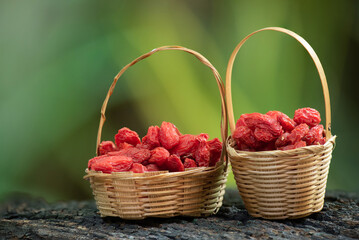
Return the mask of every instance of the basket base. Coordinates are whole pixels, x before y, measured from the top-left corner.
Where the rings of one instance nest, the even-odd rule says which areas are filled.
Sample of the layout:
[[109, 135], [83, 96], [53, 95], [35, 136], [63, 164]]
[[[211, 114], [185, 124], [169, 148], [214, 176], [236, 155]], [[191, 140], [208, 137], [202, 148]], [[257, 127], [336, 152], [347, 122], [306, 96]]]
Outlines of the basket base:
[[85, 177], [89, 179], [97, 207], [99, 210], [101, 217], [119, 217], [123, 219], [134, 220], [140, 220], [148, 217], [167, 218], [178, 216], [197, 217], [203, 217], [217, 213], [222, 204], [228, 173], [223, 162], [214, 167], [192, 168], [182, 172], [152, 172], [139, 174], [135, 174], [131, 172], [106, 174], [105, 173], [86, 170], [87, 175]]

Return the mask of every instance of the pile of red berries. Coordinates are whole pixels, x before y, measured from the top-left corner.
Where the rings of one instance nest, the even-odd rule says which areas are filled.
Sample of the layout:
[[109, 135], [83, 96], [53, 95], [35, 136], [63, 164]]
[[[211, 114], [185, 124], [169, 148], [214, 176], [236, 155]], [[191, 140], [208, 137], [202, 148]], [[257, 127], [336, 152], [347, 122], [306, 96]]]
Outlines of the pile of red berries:
[[317, 110], [310, 108], [303, 108], [295, 111], [294, 118], [292, 119], [282, 112], [276, 111], [270, 111], [265, 114], [255, 113], [241, 115], [236, 124], [236, 128], [233, 134], [233, 139], [236, 141], [238, 149], [244, 151], [260, 151], [283, 150], [289, 150], [301, 147], [312, 145], [324, 144], [326, 140], [323, 125], [319, 124], [321, 120], [320, 114]]
[[99, 146], [98, 152], [99, 156], [90, 159], [88, 163], [88, 169], [98, 171], [105, 173], [131, 171], [135, 173], [141, 173], [151, 171], [160, 171], [167, 170], [171, 172], [177, 172], [182, 171], [186, 168], [215, 166], [220, 159], [222, 147], [222, 143], [216, 138], [208, 142], [209, 135], [204, 133], [197, 135], [186, 134], [182, 135], [173, 123], [163, 122], [161, 127], [155, 126], [150, 126], [148, 130], [147, 135], [143, 137], [141, 141], [137, 133], [125, 127], [119, 130], [115, 137], [115, 144], [111, 141], [103, 141]]

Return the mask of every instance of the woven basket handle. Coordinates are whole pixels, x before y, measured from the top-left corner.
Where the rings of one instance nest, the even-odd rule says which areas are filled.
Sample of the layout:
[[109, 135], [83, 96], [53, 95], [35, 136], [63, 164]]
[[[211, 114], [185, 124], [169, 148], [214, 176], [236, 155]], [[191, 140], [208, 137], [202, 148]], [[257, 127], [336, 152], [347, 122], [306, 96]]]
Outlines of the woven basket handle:
[[291, 36], [301, 43], [308, 52], [313, 60], [315, 64], [321, 80], [324, 96], [325, 103], [326, 121], [326, 135], [328, 140], [331, 136], [331, 113], [329, 92], [326, 77], [323, 68], [319, 59], [317, 55], [313, 49], [306, 40], [297, 34], [289, 30], [283, 28], [277, 27], [267, 27], [269, 28], [264, 28], [256, 31], [246, 36], [236, 47], [231, 56], [227, 67], [226, 78], [226, 94], [227, 108], [230, 127], [231, 132], [233, 133], [235, 129], [235, 122], [234, 118], [233, 109], [231, 89], [231, 81], [233, 64], [236, 56], [239, 50], [246, 41], [253, 35], [259, 32], [269, 30], [285, 33]]
[[[178, 50], [187, 52], [195, 56], [201, 62], [212, 70], [218, 86], [221, 99], [221, 135], [223, 143], [226, 140], [228, 133], [226, 108], [225, 99], [225, 94], [224, 85], [220, 76], [220, 75], [213, 65], [203, 56], [199, 53], [193, 50], [184, 47], [178, 46], [162, 46], [142, 55], [131, 62], [121, 69], [121, 70], [115, 77], [113, 82], [110, 87], [101, 109], [101, 115], [98, 132], [97, 138], [96, 151], [98, 155], [98, 148], [101, 141], [102, 128], [106, 119], [105, 114], [106, 109], [109, 99], [112, 94], [116, 84], [121, 75], [130, 67], [142, 60], [154, 54], [154, 53], [166, 50]], [[227, 159], [225, 155], [226, 151], [225, 150], [225, 144], [223, 144], [222, 155], [222, 159], [225, 159], [227, 166]]]

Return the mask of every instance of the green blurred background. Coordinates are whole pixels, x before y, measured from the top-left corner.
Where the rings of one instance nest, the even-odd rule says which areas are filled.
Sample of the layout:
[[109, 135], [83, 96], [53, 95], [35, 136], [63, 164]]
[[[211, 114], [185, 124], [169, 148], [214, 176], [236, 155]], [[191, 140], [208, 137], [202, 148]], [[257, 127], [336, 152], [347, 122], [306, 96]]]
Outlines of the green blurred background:
[[[328, 189], [339, 189], [359, 192], [357, 136], [358, 132], [358, 74], [359, 38], [359, 1], [199, 1], [176, 1], [170, 0], [156, 1], [0, 1], [0, 14], [0, 199], [12, 192], [24, 192], [43, 197], [50, 201], [91, 198], [89, 183], [82, 179], [89, 158], [94, 156], [97, 130], [101, 106], [113, 78], [122, 67], [140, 55], [162, 45], [182, 45], [200, 52], [210, 60], [224, 78], [228, 59], [236, 44], [245, 36], [255, 30], [269, 26], [281, 26], [297, 32], [311, 44], [321, 60], [327, 76], [331, 96], [333, 133], [338, 136], [329, 174]], [[112, 140], [118, 128], [126, 126], [144, 135], [149, 125], [158, 125], [163, 121], [171, 121], [184, 133], [208, 132], [211, 138], [220, 137], [220, 100], [218, 91], [212, 72], [191, 55], [176, 51], [159, 52], [128, 70], [119, 81], [109, 102], [103, 138]], [[292, 117], [295, 109], [310, 106], [319, 110], [324, 118], [324, 102], [320, 81], [314, 65], [305, 50], [293, 39], [281, 33], [263, 32], [250, 39], [240, 52], [234, 66], [233, 81], [234, 108], [236, 118], [243, 113], [280, 110]], [[232, 175], [227, 187], [235, 187]]]

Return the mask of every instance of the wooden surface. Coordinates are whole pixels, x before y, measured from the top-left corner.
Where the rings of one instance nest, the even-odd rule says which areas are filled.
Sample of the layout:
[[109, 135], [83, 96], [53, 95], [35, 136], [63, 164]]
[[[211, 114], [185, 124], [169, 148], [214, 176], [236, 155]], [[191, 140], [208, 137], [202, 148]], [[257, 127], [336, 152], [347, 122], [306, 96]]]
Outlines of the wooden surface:
[[50, 204], [38, 198], [30, 198], [29, 196], [15, 195], [3, 202], [0, 209], [0, 233], [1, 239], [111, 239], [269, 239], [359, 239], [359, 200], [358, 195], [340, 192], [329, 192], [326, 196], [324, 208], [321, 212], [302, 219], [274, 221], [256, 219], [249, 216], [242, 203], [236, 190], [227, 190], [223, 206], [217, 215], [205, 218], [188, 218], [178, 217], [167, 219], [156, 219], [152, 218], [138, 221], [128, 221], [110, 217], [102, 218], [98, 214], [94, 201], [81, 201], [59, 202]]

